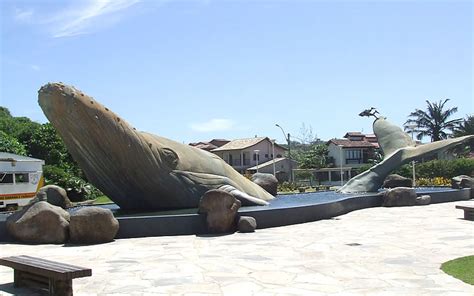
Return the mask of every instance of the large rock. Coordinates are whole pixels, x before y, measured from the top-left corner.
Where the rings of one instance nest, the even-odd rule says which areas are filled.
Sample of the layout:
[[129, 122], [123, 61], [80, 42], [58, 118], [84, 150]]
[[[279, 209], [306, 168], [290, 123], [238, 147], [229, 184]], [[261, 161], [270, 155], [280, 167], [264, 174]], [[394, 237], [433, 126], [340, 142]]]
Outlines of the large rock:
[[246, 233], [254, 232], [257, 227], [257, 223], [255, 218], [248, 216], [241, 216], [239, 219], [238, 224], [238, 228], [239, 232]]
[[451, 180], [451, 186], [453, 189], [457, 189], [468, 188], [474, 189], [474, 178], [471, 177], [466, 175], [458, 175], [460, 176], [453, 177]]
[[64, 243], [68, 240], [69, 228], [69, 223], [70, 217], [69, 213], [60, 207], [52, 205], [45, 201], [40, 201], [26, 207], [22, 210], [14, 213], [6, 219], [6, 227], [9, 234], [20, 242], [38, 244], [60, 244]]
[[272, 174], [262, 173], [256, 173], [252, 176], [251, 180], [258, 185], [274, 196], [276, 196], [277, 195], [278, 179], [274, 176]]
[[416, 204], [417, 195], [416, 194], [415, 189], [411, 188], [403, 187], [398, 187], [396, 188], [387, 190], [383, 196], [383, 206], [387, 207], [404, 206], [412, 206]]
[[429, 195], [421, 195], [416, 198], [416, 205], [429, 205], [431, 202], [431, 196]]
[[403, 177], [403, 176], [396, 174], [391, 174], [385, 178], [383, 185], [383, 188], [387, 188], [406, 187], [412, 187], [412, 179]]
[[66, 190], [58, 186], [54, 185], [48, 185], [41, 188], [37, 193], [35, 199], [32, 200], [32, 203], [40, 201], [45, 201], [53, 205], [58, 206], [65, 209], [73, 206], [67, 195]]
[[85, 207], [71, 213], [70, 226], [69, 228], [70, 232], [70, 240], [72, 243], [83, 244], [93, 244], [109, 242], [113, 240], [119, 229], [119, 223], [110, 210], [97, 207]]
[[454, 189], [470, 188], [471, 189], [471, 193], [470, 197], [473, 198], [474, 198], [474, 178], [471, 177], [466, 175], [458, 175], [460, 176], [453, 177], [451, 180], [451, 187]]
[[206, 192], [202, 197], [199, 206], [198, 213], [206, 214], [206, 218], [208, 230], [213, 233], [226, 233], [235, 231], [236, 214], [241, 205], [240, 201], [236, 199], [229, 193], [225, 191], [217, 189], [213, 189]]

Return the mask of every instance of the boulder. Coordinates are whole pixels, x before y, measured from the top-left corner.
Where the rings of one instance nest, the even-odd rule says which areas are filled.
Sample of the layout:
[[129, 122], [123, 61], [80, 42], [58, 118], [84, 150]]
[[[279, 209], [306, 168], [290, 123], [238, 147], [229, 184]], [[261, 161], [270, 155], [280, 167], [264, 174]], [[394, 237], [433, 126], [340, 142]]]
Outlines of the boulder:
[[458, 175], [460, 176], [453, 177], [451, 180], [452, 188], [455, 189], [470, 188], [470, 198], [474, 198], [474, 178], [471, 177], [466, 175]]
[[256, 173], [252, 175], [251, 180], [258, 185], [274, 196], [276, 196], [277, 195], [278, 179], [274, 176], [272, 174], [262, 173]]
[[69, 229], [70, 233], [70, 239], [71, 243], [82, 244], [93, 244], [104, 243], [112, 241], [117, 233], [119, 228], [119, 223], [110, 210], [98, 207], [83, 207], [71, 213], [70, 225]]
[[431, 202], [431, 197], [432, 196], [428, 195], [417, 196], [415, 203], [416, 201], [416, 205], [429, 205]]
[[387, 188], [406, 187], [412, 187], [412, 179], [403, 177], [403, 176], [396, 174], [391, 174], [386, 177], [383, 184], [383, 188]]
[[388, 207], [401, 206], [412, 206], [416, 204], [416, 200], [417, 196], [415, 190], [416, 189], [404, 187], [398, 187], [396, 188], [387, 190], [383, 195], [383, 202], [382, 206]]
[[451, 186], [453, 189], [457, 189], [468, 188], [474, 189], [474, 178], [471, 177], [466, 175], [458, 175], [460, 176], [453, 177], [451, 180]]
[[227, 233], [235, 231], [235, 221], [237, 212], [241, 205], [240, 201], [236, 199], [229, 193], [225, 191], [217, 189], [213, 189], [206, 192], [202, 197], [200, 201], [198, 213], [202, 214], [206, 214], [206, 219], [208, 230], [213, 233]]
[[73, 206], [67, 195], [66, 190], [58, 186], [54, 185], [48, 185], [41, 188], [37, 193], [35, 199], [33, 199], [31, 203], [34, 203], [40, 201], [45, 201], [53, 205], [58, 206], [65, 209]]
[[69, 223], [70, 217], [69, 213], [60, 207], [52, 205], [45, 201], [39, 201], [39, 202], [29, 205], [20, 211], [15, 212], [6, 219], [6, 225], [7, 231], [12, 237], [21, 242], [37, 244], [63, 244], [68, 240], [69, 232]]
[[257, 226], [256, 219], [252, 217], [248, 216], [242, 216], [239, 218], [238, 225], [238, 231], [242, 233], [247, 233], [254, 232]]

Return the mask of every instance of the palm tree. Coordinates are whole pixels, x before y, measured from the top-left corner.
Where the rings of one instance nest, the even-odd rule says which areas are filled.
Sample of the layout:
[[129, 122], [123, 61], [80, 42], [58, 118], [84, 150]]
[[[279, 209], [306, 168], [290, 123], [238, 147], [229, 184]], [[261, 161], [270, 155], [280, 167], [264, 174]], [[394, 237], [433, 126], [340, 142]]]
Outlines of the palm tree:
[[445, 105], [450, 99], [445, 99], [444, 101], [440, 100], [437, 104], [436, 102], [432, 103], [426, 99], [427, 106], [427, 110], [425, 111], [417, 109], [413, 112], [409, 114], [409, 118], [404, 125], [405, 130], [417, 133], [417, 139], [420, 140], [425, 136], [429, 136], [432, 142], [447, 138], [449, 134], [447, 132], [448, 130], [453, 131], [462, 119], [457, 119], [449, 120], [447, 119], [457, 111], [457, 107], [449, 108], [444, 111]]
[[458, 137], [463, 136], [470, 135], [474, 135], [474, 115], [468, 115], [463, 121], [459, 123], [459, 124], [454, 130], [454, 136]]

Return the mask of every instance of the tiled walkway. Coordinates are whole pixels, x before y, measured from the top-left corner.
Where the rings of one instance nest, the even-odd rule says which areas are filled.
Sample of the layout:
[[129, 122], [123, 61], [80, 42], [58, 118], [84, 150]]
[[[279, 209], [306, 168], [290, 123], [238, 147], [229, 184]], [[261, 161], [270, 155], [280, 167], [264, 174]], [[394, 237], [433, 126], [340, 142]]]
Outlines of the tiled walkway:
[[[74, 280], [74, 295], [207, 295], [211, 294], [244, 295], [474, 295], [474, 287], [444, 274], [439, 268], [441, 263], [461, 256], [474, 255], [474, 222], [461, 219], [463, 211], [455, 209], [456, 204], [474, 204], [472, 201], [414, 207], [364, 209], [328, 220], [277, 228], [259, 230], [251, 234], [236, 234], [214, 237], [181, 236], [132, 239], [122, 239], [111, 243], [91, 246], [24, 245], [0, 244], [1, 256], [25, 254], [92, 268], [94, 276]], [[0, 294], [27, 293], [29, 290], [15, 290], [12, 286], [13, 273], [10, 268], [0, 267]]]

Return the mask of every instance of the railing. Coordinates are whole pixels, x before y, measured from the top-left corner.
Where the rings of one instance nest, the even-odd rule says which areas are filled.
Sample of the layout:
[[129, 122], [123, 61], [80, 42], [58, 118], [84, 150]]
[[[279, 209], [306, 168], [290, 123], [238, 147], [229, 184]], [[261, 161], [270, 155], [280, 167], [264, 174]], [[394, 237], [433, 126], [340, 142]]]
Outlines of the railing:
[[248, 159], [244, 159], [243, 163], [242, 164], [240, 159], [236, 159], [231, 162], [233, 163], [228, 163], [232, 166], [242, 166], [240, 165], [246, 166], [250, 165], [250, 160]]
[[346, 159], [346, 164], [360, 164], [364, 163], [362, 158], [357, 158], [349, 159], [350, 158]]

